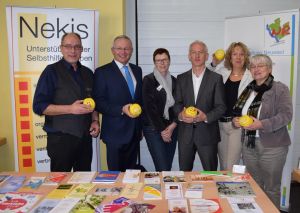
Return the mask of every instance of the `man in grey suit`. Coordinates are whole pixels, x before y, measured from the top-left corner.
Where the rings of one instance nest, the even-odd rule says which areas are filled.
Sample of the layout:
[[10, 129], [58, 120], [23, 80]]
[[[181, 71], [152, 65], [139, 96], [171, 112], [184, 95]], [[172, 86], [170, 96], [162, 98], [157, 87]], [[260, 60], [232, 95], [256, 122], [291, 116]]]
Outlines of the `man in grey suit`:
[[[192, 65], [192, 69], [177, 76], [177, 84], [175, 98], [175, 104], [174, 108], [175, 112], [178, 116], [179, 123], [178, 132], [179, 164], [180, 170], [187, 171], [192, 171], [196, 150], [201, 160], [203, 169], [211, 171], [217, 170], [218, 163], [217, 154], [217, 145], [220, 140], [220, 136], [218, 123], [218, 119], [222, 116], [226, 109], [224, 94], [224, 87], [221, 75], [211, 71], [206, 68], [205, 63], [208, 58], [208, 51], [205, 43], [197, 40], [190, 44], [188, 57]], [[190, 106], [194, 106], [197, 110], [197, 116], [193, 118], [189, 116], [185, 113], [185, 109]]]

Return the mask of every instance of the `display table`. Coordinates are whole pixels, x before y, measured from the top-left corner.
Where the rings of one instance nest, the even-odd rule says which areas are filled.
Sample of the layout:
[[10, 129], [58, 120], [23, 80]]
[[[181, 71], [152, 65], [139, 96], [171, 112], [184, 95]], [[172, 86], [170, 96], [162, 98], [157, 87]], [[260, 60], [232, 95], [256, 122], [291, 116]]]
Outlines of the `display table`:
[[[202, 181], [197, 183], [203, 184], [204, 188], [203, 194], [203, 198], [212, 199], [219, 199], [222, 210], [226, 213], [233, 212], [226, 198], [219, 198], [215, 181]], [[277, 209], [262, 190], [250, 176], [249, 182], [252, 188], [256, 195], [255, 199], [257, 203], [264, 212], [270, 212], [275, 213], [279, 212]], [[168, 204], [165, 198], [164, 184], [161, 177], [162, 200], [143, 200], [143, 190], [140, 191], [137, 199], [131, 199], [138, 201], [155, 205], [155, 208], [149, 212], [166, 213], [168, 212]], [[38, 189], [32, 190], [32, 192], [41, 193], [44, 197], [51, 191], [57, 187], [55, 186], [47, 186], [41, 185]], [[21, 175], [25, 175], [27, 178], [31, 176], [48, 176], [49, 173], [23, 173], [7, 172], [3, 172], [0, 174]], [[182, 183], [183, 189], [184, 193], [188, 183], [191, 182], [191, 174], [199, 174], [199, 172], [185, 172], [185, 178], [186, 182]], [[110, 184], [110, 186], [125, 186], [122, 181], [124, 175], [122, 172], [119, 176], [115, 184]], [[119, 197], [120, 196], [107, 196], [103, 202], [103, 203], [107, 203]], [[99, 187], [107, 186], [109, 184], [97, 184], [89, 193], [91, 194]], [[68, 173], [68, 174], [61, 183], [67, 183], [69, 178], [71, 177], [72, 173]], [[144, 174], [142, 173], [140, 177], [140, 182], [144, 183]], [[22, 192], [22, 188], [18, 190]]]

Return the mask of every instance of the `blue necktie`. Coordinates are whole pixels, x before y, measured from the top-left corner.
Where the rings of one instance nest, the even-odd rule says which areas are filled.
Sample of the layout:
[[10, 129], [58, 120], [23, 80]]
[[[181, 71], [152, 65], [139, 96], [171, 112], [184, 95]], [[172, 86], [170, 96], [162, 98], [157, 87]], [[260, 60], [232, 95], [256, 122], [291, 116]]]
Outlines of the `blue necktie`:
[[127, 66], [123, 66], [125, 73], [125, 75], [128, 87], [130, 91], [132, 98], [134, 98], [134, 84], [131, 76]]

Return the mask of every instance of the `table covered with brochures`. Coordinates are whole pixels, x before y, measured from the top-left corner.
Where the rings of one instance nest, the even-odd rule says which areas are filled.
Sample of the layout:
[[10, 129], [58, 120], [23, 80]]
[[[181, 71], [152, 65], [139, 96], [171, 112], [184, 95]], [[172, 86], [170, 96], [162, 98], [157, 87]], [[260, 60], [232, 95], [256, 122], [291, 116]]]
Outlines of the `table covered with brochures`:
[[205, 212], [270, 212], [274, 213], [279, 212], [266, 195], [255, 182], [249, 174], [233, 174], [230, 172], [210, 171], [192, 172], [174, 171], [164, 172], [142, 172], [138, 170], [128, 170], [124, 173], [113, 171], [87, 172], [76, 172], [72, 173], [56, 172], [19, 173], [15, 172], [4, 172], [0, 173], [0, 212], [33, 212], [38, 213], [55, 212], [120, 212], [124, 213], [135, 212], [155, 212], [159, 213], [170, 212], [188, 212], [192, 213]]

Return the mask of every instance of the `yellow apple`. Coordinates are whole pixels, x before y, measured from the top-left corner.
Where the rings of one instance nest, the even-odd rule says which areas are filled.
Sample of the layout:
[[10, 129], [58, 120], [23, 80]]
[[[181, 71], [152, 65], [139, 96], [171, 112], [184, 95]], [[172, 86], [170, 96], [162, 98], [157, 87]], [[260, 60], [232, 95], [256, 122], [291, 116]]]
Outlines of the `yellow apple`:
[[188, 107], [187, 107], [184, 112], [185, 112], [185, 115], [189, 117], [195, 118], [196, 117], [198, 112], [196, 108], [192, 106]]
[[142, 110], [140, 105], [136, 103], [132, 104], [129, 106], [129, 111], [132, 116], [137, 117], [141, 114]]
[[83, 104], [88, 105], [93, 109], [95, 108], [95, 101], [91, 98], [86, 98], [83, 100]]
[[224, 59], [225, 55], [225, 51], [223, 49], [220, 49], [216, 50], [214, 54], [216, 58], [216, 59], [220, 61]]
[[253, 123], [253, 119], [249, 116], [248, 115], [244, 115], [240, 117], [239, 120], [239, 124], [244, 127], [247, 127]]

